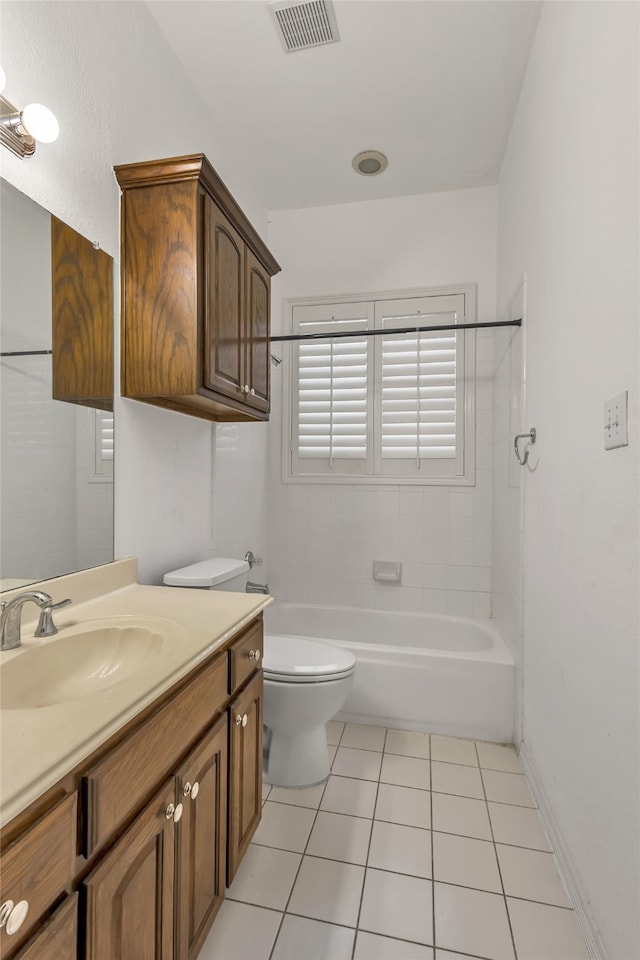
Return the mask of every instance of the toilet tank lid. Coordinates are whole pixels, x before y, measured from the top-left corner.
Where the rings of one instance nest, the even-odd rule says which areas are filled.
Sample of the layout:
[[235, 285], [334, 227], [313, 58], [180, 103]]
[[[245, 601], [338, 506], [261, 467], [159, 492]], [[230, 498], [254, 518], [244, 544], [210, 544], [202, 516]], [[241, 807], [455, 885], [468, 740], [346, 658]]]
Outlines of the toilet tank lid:
[[231, 579], [249, 570], [249, 564], [244, 560], [222, 557], [215, 557], [166, 573], [163, 579], [166, 585], [189, 587], [210, 587]]

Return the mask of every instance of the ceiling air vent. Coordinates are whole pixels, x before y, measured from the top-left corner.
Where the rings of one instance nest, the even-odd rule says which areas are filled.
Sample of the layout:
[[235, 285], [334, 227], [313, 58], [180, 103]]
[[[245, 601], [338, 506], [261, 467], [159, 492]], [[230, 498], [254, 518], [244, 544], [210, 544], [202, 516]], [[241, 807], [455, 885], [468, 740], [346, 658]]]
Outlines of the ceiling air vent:
[[291, 52], [340, 41], [334, 9], [331, 0], [284, 0], [284, 2], [275, 2], [268, 4], [276, 22], [285, 50]]

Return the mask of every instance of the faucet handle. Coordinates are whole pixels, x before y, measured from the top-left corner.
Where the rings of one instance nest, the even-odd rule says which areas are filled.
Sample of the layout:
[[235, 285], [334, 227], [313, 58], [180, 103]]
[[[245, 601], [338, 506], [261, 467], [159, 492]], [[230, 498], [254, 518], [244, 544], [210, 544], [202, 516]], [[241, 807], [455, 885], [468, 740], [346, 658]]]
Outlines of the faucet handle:
[[59, 632], [53, 621], [53, 611], [66, 606], [73, 602], [70, 597], [56, 603], [51, 602], [42, 607], [37, 627], [34, 634], [35, 638], [40, 638], [53, 636]]

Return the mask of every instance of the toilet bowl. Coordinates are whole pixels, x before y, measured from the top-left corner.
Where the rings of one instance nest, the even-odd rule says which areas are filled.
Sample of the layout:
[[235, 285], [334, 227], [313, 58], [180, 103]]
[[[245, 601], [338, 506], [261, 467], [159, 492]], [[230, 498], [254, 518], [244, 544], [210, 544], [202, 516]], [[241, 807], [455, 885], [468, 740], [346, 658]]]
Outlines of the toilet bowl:
[[[355, 659], [351, 653], [329, 643], [300, 637], [266, 635], [264, 639], [263, 667], [264, 675], [264, 780], [270, 784], [288, 787], [304, 787], [322, 782], [329, 774], [329, 761], [325, 725], [343, 707], [353, 682]], [[244, 592], [250, 567], [247, 562], [219, 557], [197, 563], [166, 574], [163, 581], [166, 585]]]
[[329, 761], [325, 725], [343, 706], [353, 683], [355, 659], [350, 652], [326, 643], [299, 637], [266, 635], [264, 641], [264, 724], [267, 731], [264, 780], [274, 785], [293, 787], [309, 786], [323, 781], [329, 774]]

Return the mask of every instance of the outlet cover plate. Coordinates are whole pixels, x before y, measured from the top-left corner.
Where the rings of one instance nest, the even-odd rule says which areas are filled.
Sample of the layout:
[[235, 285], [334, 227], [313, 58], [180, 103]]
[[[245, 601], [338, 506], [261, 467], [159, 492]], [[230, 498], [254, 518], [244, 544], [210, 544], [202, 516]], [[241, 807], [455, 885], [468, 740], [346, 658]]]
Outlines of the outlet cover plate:
[[606, 401], [604, 407], [604, 447], [608, 450], [628, 445], [628, 391], [624, 391], [616, 396]]

